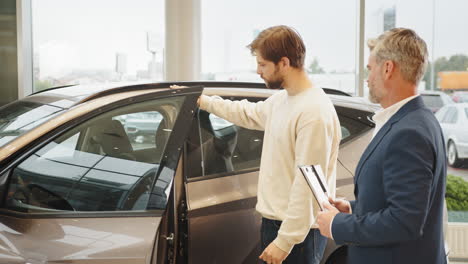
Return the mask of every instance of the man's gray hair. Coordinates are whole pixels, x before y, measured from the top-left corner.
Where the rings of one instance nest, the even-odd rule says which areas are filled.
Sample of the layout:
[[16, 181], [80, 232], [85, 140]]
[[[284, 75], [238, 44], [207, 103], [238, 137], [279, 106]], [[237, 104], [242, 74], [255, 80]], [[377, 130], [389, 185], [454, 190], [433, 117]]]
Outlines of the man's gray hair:
[[386, 60], [390, 60], [399, 66], [403, 79], [417, 85], [424, 75], [427, 66], [428, 56], [427, 47], [425, 41], [416, 34], [414, 30], [403, 28], [395, 28], [385, 32], [375, 39], [369, 39], [367, 43], [373, 55], [375, 55], [377, 63], [380, 63]]

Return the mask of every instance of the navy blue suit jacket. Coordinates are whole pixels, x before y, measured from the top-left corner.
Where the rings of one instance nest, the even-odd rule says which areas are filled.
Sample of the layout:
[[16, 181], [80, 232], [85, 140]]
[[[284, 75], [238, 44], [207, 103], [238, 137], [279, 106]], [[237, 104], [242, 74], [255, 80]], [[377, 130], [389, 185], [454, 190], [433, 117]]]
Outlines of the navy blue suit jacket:
[[355, 177], [355, 194], [356, 200], [351, 202], [352, 214], [339, 213], [334, 219], [332, 225], [332, 234], [336, 244], [348, 244], [348, 264], [383, 264], [387, 263], [410, 264], [446, 263], [443, 233], [443, 219], [446, 173], [446, 156], [442, 132], [439, 124], [430, 110], [425, 107], [420, 97], [416, 97], [407, 103], [380, 129], [363, 154], [357, 167]]

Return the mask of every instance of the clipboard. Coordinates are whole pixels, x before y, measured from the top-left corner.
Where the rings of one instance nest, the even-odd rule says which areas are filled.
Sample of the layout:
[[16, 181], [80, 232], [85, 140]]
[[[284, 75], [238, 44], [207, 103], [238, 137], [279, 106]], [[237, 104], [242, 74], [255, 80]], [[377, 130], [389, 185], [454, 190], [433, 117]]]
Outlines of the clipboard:
[[307, 165], [303, 166], [299, 166], [300, 171], [305, 178], [321, 210], [324, 211], [323, 202], [329, 202], [328, 197], [328, 189], [324, 175], [320, 165]]

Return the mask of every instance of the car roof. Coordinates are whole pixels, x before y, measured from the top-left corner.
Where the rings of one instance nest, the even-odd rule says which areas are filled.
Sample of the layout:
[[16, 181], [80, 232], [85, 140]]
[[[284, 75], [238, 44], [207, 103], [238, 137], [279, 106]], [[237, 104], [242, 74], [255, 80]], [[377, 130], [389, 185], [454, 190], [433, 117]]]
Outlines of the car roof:
[[[241, 95], [245, 97], [262, 97], [266, 98], [279, 91], [279, 90], [268, 89], [246, 88], [229, 88], [214, 87], [210, 88], [205, 88], [204, 94], [209, 95], [218, 95], [226, 97], [235, 97]], [[375, 104], [370, 103], [366, 98], [360, 97], [345, 96], [333, 94], [328, 94], [335, 106], [339, 106], [357, 109], [363, 111], [374, 112], [380, 108], [380, 106]]]
[[[194, 86], [201, 85], [205, 87], [205, 94], [216, 94], [224, 96], [238, 96], [240, 95], [248, 97], [269, 97], [278, 90], [267, 89], [264, 83], [250, 82], [231, 82], [209, 81], [196, 81], [192, 82], [169, 82], [147, 83], [113, 83], [82, 85], [73, 85], [53, 88], [35, 93], [25, 98], [25, 100], [43, 101], [60, 100], [65, 100], [69, 102], [65, 107], [66, 108], [109, 95], [139, 90], [158, 89], [165, 92], [171, 85], [188, 86]], [[345, 107], [351, 107], [360, 110], [374, 112], [380, 106], [372, 104], [366, 99], [358, 97], [353, 97], [346, 93], [341, 91], [328, 88], [323, 89], [331, 98], [334, 104]]]

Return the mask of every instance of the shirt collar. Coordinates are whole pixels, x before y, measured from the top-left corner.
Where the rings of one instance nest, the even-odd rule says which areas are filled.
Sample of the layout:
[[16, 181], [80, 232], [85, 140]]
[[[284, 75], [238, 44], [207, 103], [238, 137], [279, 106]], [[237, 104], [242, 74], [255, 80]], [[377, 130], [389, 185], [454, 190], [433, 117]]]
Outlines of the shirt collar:
[[377, 111], [373, 117], [373, 119], [376, 123], [376, 126], [382, 127], [397, 111], [407, 103], [418, 96], [419, 95], [414, 95], [398, 102], [384, 109]]

